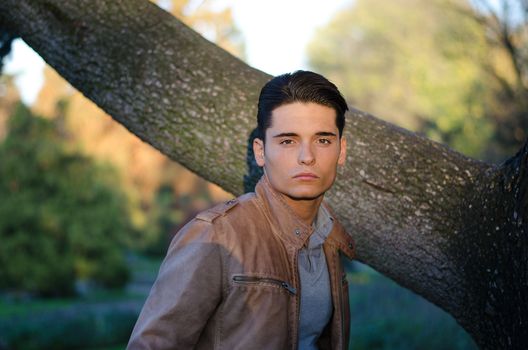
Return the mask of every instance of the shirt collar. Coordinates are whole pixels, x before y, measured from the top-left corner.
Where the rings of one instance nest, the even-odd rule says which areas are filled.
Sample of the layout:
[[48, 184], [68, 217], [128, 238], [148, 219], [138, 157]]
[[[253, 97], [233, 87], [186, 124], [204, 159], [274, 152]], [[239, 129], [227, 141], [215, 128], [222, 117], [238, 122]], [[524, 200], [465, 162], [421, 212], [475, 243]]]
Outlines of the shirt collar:
[[334, 218], [329, 213], [325, 206], [321, 205], [319, 208], [318, 212], [313, 224], [313, 232], [309, 240], [308, 247], [313, 248], [322, 244], [326, 239], [332, 230]]

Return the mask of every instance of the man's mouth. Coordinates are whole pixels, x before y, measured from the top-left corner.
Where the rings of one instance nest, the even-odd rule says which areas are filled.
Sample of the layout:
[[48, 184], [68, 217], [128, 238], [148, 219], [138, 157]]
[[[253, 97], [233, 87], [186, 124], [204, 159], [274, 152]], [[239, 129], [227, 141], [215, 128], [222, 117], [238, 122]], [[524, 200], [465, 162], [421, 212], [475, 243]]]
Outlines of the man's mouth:
[[320, 178], [316, 175], [316, 174], [308, 172], [297, 173], [293, 178], [295, 179], [302, 180], [312, 180]]

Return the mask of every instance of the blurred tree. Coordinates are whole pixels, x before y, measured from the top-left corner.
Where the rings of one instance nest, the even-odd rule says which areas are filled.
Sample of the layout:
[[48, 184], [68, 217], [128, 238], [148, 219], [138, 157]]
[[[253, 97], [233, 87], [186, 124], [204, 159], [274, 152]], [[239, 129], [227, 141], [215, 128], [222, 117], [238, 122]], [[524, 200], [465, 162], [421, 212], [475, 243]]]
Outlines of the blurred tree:
[[20, 99], [18, 91], [13, 81], [13, 77], [8, 75], [1, 75], [0, 78], [0, 142], [2, 142], [7, 133], [7, 123], [9, 116], [13, 114], [15, 107]]
[[206, 38], [220, 47], [241, 59], [245, 60], [245, 45], [242, 34], [239, 29], [235, 26], [232, 12], [230, 7], [223, 7], [220, 1], [216, 0], [156, 0], [150, 0], [155, 3], [162, 6], [166, 4], [170, 13], [195, 30], [200, 33]]
[[[340, 178], [327, 197], [341, 221], [357, 242], [357, 258], [449, 312], [472, 336], [480, 347], [490, 349], [525, 348], [528, 319], [528, 278], [528, 143], [507, 161], [499, 165], [485, 163], [464, 156], [444, 146], [353, 109], [349, 115], [349, 128], [345, 131], [350, 147], [347, 167], [341, 169]], [[203, 38], [166, 12], [144, 0], [93, 0], [89, 3], [79, 0], [5, 0], [0, 3], [0, 22], [11, 32], [21, 37], [64, 77], [136, 135], [187, 167], [235, 194], [241, 194], [255, 179], [250, 177], [255, 167], [251, 151], [251, 133], [255, 125], [256, 103], [260, 89], [270, 76], [252, 68]]]
[[137, 239], [137, 246], [141, 252], [154, 256], [163, 256], [166, 254], [168, 245], [176, 232], [181, 228], [197, 214], [215, 202], [207, 186], [200, 186], [190, 195], [181, 194], [175, 197], [173, 186], [168, 183], [164, 183], [158, 188], [151, 208], [147, 217], [147, 222], [145, 229]]
[[328, 76], [340, 86], [352, 104], [411, 130], [423, 133], [468, 155], [483, 158], [494, 131], [493, 124], [485, 112], [490, 109], [489, 102], [493, 96], [489, 88], [484, 66], [488, 60], [489, 51], [484, 33], [479, 25], [460, 12], [450, 10], [446, 0], [425, 1], [415, 0], [374, 1], [356, 0], [348, 8], [338, 13], [328, 25], [318, 30], [308, 49], [309, 62], [312, 67]]
[[183, 219], [184, 212], [175, 206], [179, 197], [174, 196], [173, 188], [168, 184], [163, 184], [157, 190], [152, 207], [149, 213], [146, 228], [139, 239], [139, 246], [142, 251], [150, 255], [159, 256], [163, 256], [167, 253], [167, 248], [172, 237], [172, 230], [180, 224]]
[[486, 42], [489, 48], [489, 59], [481, 61], [488, 75], [489, 87], [494, 93], [493, 106], [487, 113], [496, 125], [496, 132], [489, 148], [492, 156], [510, 154], [519, 147], [528, 135], [528, 2], [524, 0], [475, 0], [463, 2], [452, 0], [448, 2], [454, 10], [474, 21], [485, 35]]
[[0, 243], [0, 289], [48, 296], [73, 294], [76, 280], [89, 280], [108, 287], [121, 287], [127, 282], [128, 272], [123, 253], [123, 239], [130, 227], [122, 195], [119, 191], [119, 178], [109, 166], [97, 165], [90, 159], [65, 146], [63, 130], [60, 124], [60, 117], [52, 121], [33, 116], [25, 106], [20, 103], [9, 120], [8, 134], [0, 148]]

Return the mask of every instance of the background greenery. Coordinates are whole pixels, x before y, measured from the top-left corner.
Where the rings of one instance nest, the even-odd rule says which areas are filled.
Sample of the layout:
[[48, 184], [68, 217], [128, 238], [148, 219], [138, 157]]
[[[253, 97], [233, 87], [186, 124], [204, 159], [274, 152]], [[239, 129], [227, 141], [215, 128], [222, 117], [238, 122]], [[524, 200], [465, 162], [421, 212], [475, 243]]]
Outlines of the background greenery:
[[9, 293], [27, 293], [37, 296], [56, 296], [74, 294], [76, 282], [91, 281], [106, 287], [123, 287], [129, 278], [123, 255], [124, 239], [130, 226], [124, 198], [119, 188], [118, 180], [111, 169], [98, 164], [87, 157], [67, 148], [62, 139], [66, 137], [60, 125], [60, 118], [51, 121], [33, 116], [27, 108], [19, 103], [9, 121], [9, 133], [0, 147], [0, 219], [0, 288]]
[[[124, 349], [129, 336], [151, 284], [154, 280], [161, 260], [148, 257], [135, 255], [129, 257], [128, 263], [134, 273], [129, 288], [118, 292], [94, 291], [77, 298], [23, 301], [0, 301], [0, 331], [2, 335], [0, 347], [18, 349]], [[352, 319], [350, 349], [354, 350], [399, 349], [478, 349], [470, 338], [449, 315], [411, 292], [402, 288], [365, 265], [356, 263], [348, 274]]]

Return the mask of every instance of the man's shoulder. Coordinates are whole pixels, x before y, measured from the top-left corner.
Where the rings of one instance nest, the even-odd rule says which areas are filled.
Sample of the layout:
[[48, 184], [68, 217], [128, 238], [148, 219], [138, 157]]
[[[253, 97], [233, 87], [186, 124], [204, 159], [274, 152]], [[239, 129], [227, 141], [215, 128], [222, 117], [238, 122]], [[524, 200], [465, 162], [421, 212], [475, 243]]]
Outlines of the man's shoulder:
[[243, 195], [218, 204], [196, 215], [196, 220], [204, 221], [213, 224], [220, 218], [233, 219], [249, 215], [253, 208], [255, 208], [254, 202], [255, 194], [253, 193], [247, 193]]
[[215, 240], [226, 232], [232, 231], [226, 227], [239, 226], [235, 223], [254, 217], [254, 210], [250, 209], [255, 206], [253, 202], [254, 194], [249, 193], [239, 197], [220, 203], [212, 207], [197, 214], [193, 219], [189, 221], [175, 234], [173, 242], [186, 242], [190, 241], [197, 242], [211, 242]]

